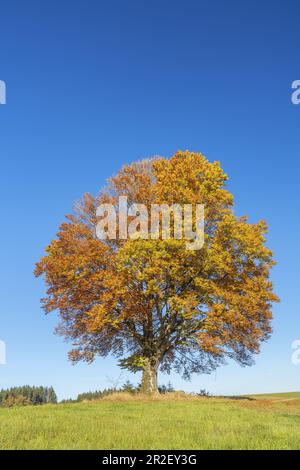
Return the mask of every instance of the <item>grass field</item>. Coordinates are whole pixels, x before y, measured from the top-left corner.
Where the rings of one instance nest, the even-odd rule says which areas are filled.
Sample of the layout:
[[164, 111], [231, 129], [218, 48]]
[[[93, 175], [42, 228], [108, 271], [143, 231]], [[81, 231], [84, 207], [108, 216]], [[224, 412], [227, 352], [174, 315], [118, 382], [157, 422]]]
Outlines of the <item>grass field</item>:
[[69, 404], [47, 405], [36, 407], [31, 406], [7, 409], [0, 409], [0, 449], [150, 449], [300, 449], [300, 393], [261, 395], [236, 398], [184, 398], [178, 397], [151, 399], [141, 397], [135, 399], [125, 395], [121, 397], [108, 397], [97, 402], [92, 402]]

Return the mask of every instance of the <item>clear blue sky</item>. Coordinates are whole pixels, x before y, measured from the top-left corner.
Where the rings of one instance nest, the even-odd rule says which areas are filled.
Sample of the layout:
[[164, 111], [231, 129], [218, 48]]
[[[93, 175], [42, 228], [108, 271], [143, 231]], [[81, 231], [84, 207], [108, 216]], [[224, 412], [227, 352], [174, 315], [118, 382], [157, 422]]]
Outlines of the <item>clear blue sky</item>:
[[[178, 149], [200, 151], [211, 160], [219, 160], [230, 176], [229, 188], [235, 195], [237, 214], [249, 214], [251, 222], [265, 217], [271, 227], [268, 240], [278, 262], [273, 274], [276, 291], [283, 301], [274, 308], [274, 333], [271, 340], [265, 344], [253, 367], [245, 369], [231, 363], [210, 376], [194, 376], [191, 382], [185, 382], [175, 375], [170, 377], [175, 387], [190, 390], [205, 388], [216, 394], [300, 390], [300, 367], [291, 363], [291, 341], [300, 338], [299, 275], [300, 256], [299, 251], [300, 107], [291, 103], [291, 82], [300, 78], [299, 46], [300, 42], [299, 1], [114, 1], [32, 1], [1, 1], [0, 54], [0, 79], [7, 83], [7, 104], [0, 107], [1, 204], [0, 339], [7, 343], [7, 364], [0, 366], [0, 388], [24, 383], [53, 385], [61, 398], [75, 395], [80, 392], [108, 386], [120, 376], [114, 358], [99, 359], [92, 365], [71, 366], [66, 357], [68, 345], [52, 333], [56, 322], [55, 313], [45, 317], [38, 302], [44, 291], [43, 281], [33, 278], [34, 265], [55, 233], [64, 215], [85, 191], [97, 193], [107, 178], [125, 163], [156, 154], [169, 156]], [[123, 371], [122, 380], [135, 377]], [[167, 383], [168, 377], [161, 376], [160, 383]]]

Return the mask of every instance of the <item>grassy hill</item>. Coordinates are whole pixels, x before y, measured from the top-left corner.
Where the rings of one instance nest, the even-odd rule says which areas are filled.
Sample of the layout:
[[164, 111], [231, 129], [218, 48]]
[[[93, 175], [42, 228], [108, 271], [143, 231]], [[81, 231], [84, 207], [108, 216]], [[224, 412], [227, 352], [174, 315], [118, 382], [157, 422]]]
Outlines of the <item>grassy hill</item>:
[[283, 392], [281, 393], [265, 394], [261, 394], [249, 395], [250, 398], [258, 399], [262, 399], [281, 400], [288, 400], [293, 399], [291, 400], [298, 399], [300, 400], [300, 392]]
[[187, 398], [174, 395], [155, 399], [126, 395], [110, 396], [97, 402], [93, 402], [21, 407], [8, 409], [0, 408], [0, 449], [300, 449], [300, 392], [295, 393], [264, 395], [231, 398]]

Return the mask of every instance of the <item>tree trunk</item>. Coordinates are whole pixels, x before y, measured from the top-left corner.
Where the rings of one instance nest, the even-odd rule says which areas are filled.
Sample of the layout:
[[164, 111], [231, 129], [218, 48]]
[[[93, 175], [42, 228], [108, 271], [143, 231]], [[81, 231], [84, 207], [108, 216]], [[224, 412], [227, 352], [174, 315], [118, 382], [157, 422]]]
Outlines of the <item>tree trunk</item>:
[[145, 364], [142, 375], [141, 391], [142, 393], [153, 394], [158, 394], [157, 373], [157, 369], [158, 369], [157, 365], [152, 363], [149, 359]]

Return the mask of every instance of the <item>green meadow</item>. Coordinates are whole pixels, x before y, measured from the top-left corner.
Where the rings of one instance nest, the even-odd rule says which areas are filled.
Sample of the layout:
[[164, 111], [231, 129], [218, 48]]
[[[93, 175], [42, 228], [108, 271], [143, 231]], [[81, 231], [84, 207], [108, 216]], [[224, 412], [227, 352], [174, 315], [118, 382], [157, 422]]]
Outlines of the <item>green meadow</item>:
[[0, 449], [147, 449], [151, 450], [160, 449], [168, 450], [183, 449], [300, 449], [300, 393], [261, 395], [245, 397], [219, 398], [186, 397], [174, 394], [168, 397], [148, 398], [124, 394], [112, 396], [97, 401], [89, 402], [8, 408], [0, 408]]

